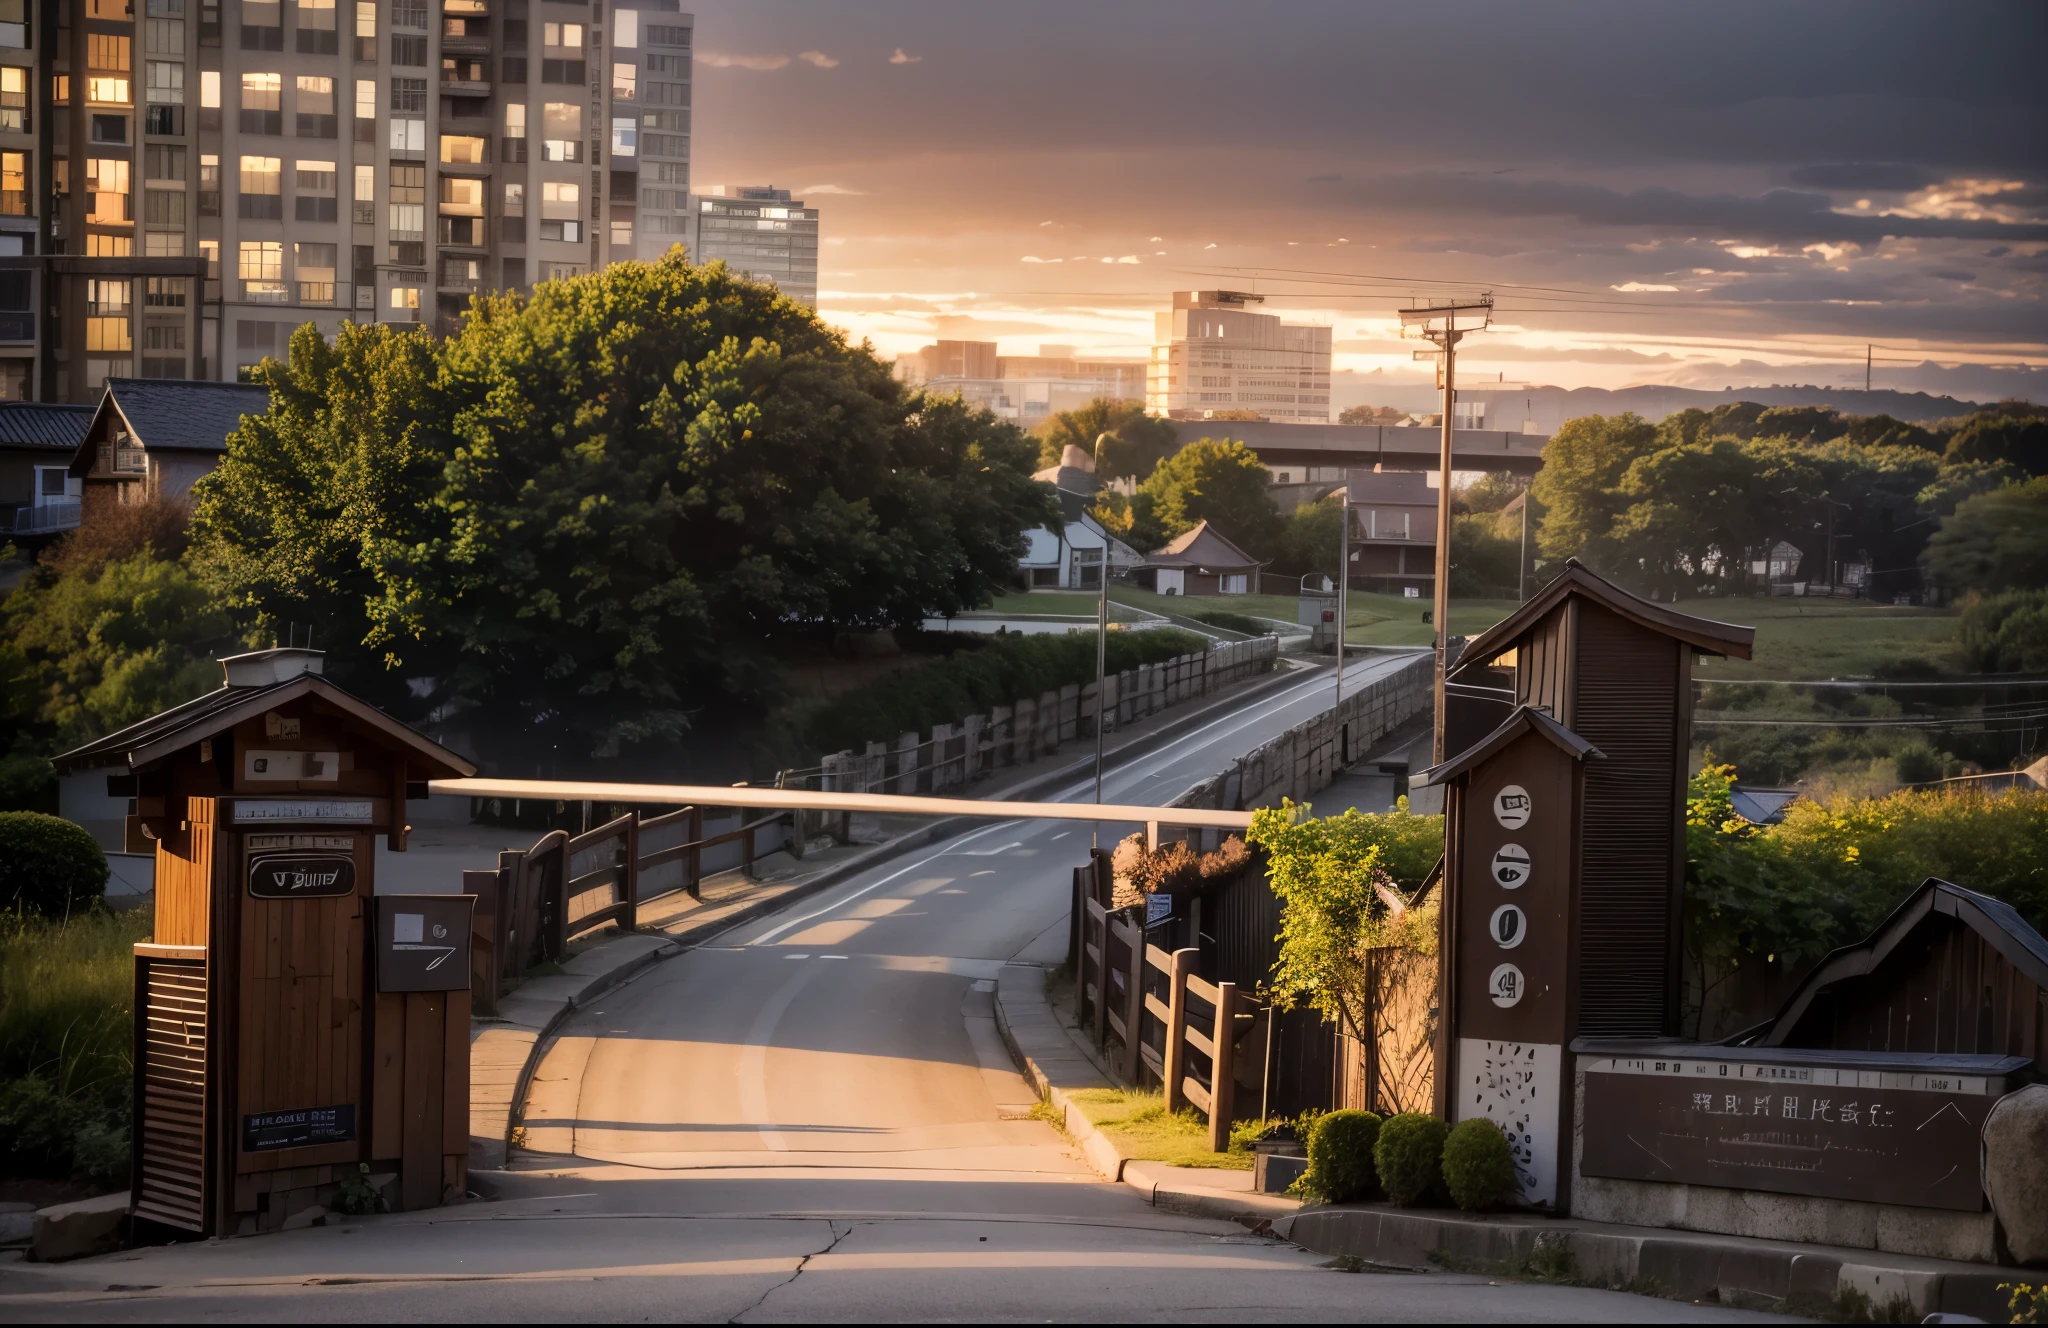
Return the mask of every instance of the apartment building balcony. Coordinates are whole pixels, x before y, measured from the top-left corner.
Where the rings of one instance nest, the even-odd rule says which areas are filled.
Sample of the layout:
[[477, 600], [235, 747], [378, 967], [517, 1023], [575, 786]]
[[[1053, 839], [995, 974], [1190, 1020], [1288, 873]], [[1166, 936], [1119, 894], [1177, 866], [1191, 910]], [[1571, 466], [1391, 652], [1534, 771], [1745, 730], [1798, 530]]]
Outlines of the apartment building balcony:
[[11, 343], [32, 342], [36, 340], [36, 317], [33, 311], [0, 311], [0, 342]]
[[102, 443], [99, 448], [96, 472], [104, 474], [129, 477], [145, 477], [148, 471], [146, 450], [138, 446], [129, 446], [111, 443]]
[[492, 82], [481, 78], [444, 78], [439, 89], [444, 96], [459, 97], [486, 98], [492, 96]]
[[291, 288], [282, 280], [261, 280], [249, 279], [242, 281], [242, 296], [245, 302], [285, 304], [290, 302]]
[[75, 499], [67, 499], [35, 505], [23, 505], [14, 508], [11, 513], [0, 514], [0, 529], [7, 529], [16, 535], [38, 535], [55, 533], [75, 528], [81, 523], [82, 501]]

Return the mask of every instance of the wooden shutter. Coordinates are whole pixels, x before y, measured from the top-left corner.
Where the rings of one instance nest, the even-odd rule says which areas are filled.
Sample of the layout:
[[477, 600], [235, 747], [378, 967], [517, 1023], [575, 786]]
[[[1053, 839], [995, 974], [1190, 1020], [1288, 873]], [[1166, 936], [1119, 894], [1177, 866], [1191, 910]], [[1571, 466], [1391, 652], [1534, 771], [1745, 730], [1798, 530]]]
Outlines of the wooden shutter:
[[206, 1125], [207, 979], [205, 958], [171, 958], [138, 954], [137, 1069], [134, 1211], [139, 1216], [192, 1231], [205, 1230]]

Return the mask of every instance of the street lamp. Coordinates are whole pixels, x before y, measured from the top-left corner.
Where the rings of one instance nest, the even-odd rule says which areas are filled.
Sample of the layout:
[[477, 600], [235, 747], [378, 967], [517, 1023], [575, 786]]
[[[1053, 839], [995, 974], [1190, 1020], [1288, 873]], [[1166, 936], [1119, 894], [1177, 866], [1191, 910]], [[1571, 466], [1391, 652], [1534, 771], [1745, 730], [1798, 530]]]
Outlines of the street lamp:
[[[1112, 538], [1106, 526], [1098, 520], [1104, 541], [1099, 572], [1098, 632], [1097, 639], [1097, 709], [1095, 727], [1094, 800], [1097, 805], [1102, 803], [1106, 685], [1106, 638], [1108, 622], [1108, 588], [1110, 572], [1110, 542]], [[1099, 488], [1102, 475], [1103, 450], [1111, 435], [1104, 431], [1098, 435], [1094, 445], [1094, 470]], [[1099, 829], [1091, 843], [1099, 848]]]
[[1414, 335], [1434, 342], [1436, 352], [1417, 352], [1416, 358], [1438, 358], [1443, 402], [1441, 425], [1440, 470], [1433, 604], [1434, 646], [1435, 650], [1433, 758], [1438, 765], [1446, 759], [1445, 738], [1449, 561], [1455, 391], [1455, 348], [1464, 335], [1488, 327], [1494, 303], [1489, 293], [1474, 301], [1433, 302], [1399, 311], [1403, 337]]

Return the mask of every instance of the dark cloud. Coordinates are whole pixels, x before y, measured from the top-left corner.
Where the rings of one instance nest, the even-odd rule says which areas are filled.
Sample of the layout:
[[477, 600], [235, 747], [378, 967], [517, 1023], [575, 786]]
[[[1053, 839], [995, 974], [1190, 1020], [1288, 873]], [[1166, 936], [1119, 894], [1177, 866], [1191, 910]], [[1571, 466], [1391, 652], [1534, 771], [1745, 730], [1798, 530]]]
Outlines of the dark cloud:
[[1941, 177], [1924, 167], [1905, 163], [1862, 162], [1840, 162], [1808, 165], [1794, 170], [1790, 177], [1794, 183], [1817, 189], [1828, 190], [1906, 193], [1926, 188], [1938, 182]]
[[1951, 269], [1933, 269], [1928, 272], [1929, 276], [1945, 280], [1960, 282], [1972, 282], [1976, 280], [1976, 273], [1970, 271]]

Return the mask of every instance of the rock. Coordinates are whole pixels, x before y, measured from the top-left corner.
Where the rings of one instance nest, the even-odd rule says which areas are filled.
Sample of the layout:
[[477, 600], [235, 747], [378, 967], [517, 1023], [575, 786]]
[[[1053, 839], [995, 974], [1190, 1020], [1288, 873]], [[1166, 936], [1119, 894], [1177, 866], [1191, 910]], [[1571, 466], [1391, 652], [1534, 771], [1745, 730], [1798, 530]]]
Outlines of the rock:
[[122, 1248], [128, 1228], [130, 1195], [125, 1190], [95, 1198], [44, 1208], [35, 1213], [31, 1258], [41, 1262], [51, 1262], [78, 1258]]
[[2013, 1257], [2024, 1264], [2048, 1262], [2048, 1204], [2041, 1203], [2041, 1196], [2048, 1193], [2048, 1085], [2035, 1084], [2006, 1095], [1992, 1109], [1983, 1128], [1983, 1184]]

